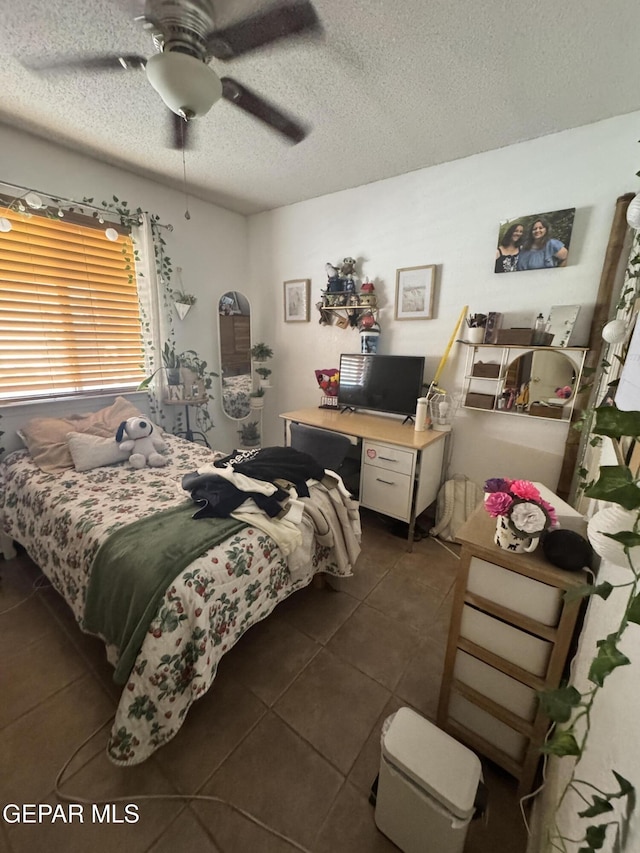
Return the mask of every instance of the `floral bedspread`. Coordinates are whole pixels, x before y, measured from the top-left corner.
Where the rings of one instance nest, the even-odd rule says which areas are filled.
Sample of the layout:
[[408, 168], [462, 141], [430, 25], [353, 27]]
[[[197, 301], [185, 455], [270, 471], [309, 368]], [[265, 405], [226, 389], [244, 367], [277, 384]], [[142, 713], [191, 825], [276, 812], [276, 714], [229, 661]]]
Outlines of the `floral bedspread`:
[[[119, 703], [107, 747], [108, 757], [118, 765], [133, 765], [143, 761], [177, 734], [192, 703], [206, 692], [214, 680], [219, 661], [249, 627], [270, 614], [277, 604], [291, 593], [309, 583], [316, 571], [345, 576], [350, 569], [340, 568], [332, 549], [315, 542], [310, 566], [292, 582], [286, 560], [272, 538], [251, 525], [200, 556], [168, 588], [147, 633]], [[45, 474], [33, 463], [25, 450], [10, 454], [0, 466], [0, 524], [12, 538], [21, 543], [71, 607], [82, 630], [84, 603], [90, 568], [97, 549], [113, 529], [185, 500], [180, 484], [183, 475], [212, 460], [210, 449], [167, 435], [169, 464], [166, 468], [133, 470], [125, 463], [81, 473], [73, 469], [56, 474]], [[117, 649], [107, 646], [109, 660], [117, 660]]]
[[222, 391], [223, 397], [223, 405], [225, 412], [231, 417], [243, 419], [248, 416], [250, 408], [250, 394], [252, 390], [252, 378], [251, 374], [240, 374], [240, 375], [224, 378]]

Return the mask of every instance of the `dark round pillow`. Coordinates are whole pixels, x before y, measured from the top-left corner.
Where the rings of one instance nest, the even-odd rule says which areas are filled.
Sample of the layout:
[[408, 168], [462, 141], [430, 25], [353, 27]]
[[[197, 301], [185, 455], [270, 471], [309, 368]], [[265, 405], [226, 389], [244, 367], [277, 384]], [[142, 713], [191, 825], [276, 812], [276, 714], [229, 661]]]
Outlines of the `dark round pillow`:
[[578, 571], [586, 567], [590, 567], [593, 556], [593, 550], [589, 542], [582, 536], [574, 531], [566, 529], [558, 529], [547, 532], [541, 543], [544, 554], [548, 561], [559, 568], [570, 571]]

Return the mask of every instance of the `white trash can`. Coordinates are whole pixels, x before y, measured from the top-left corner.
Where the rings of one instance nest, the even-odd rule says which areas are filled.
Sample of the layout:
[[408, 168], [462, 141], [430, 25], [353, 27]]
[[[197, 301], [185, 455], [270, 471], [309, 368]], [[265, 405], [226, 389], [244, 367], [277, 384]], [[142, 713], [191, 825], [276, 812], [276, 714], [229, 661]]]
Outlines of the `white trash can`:
[[469, 823], [474, 816], [476, 796], [481, 779], [481, 766], [479, 758], [470, 750], [409, 708], [398, 709], [382, 739], [381, 760], [376, 799], [375, 820], [377, 827], [405, 853], [462, 853], [465, 843]]

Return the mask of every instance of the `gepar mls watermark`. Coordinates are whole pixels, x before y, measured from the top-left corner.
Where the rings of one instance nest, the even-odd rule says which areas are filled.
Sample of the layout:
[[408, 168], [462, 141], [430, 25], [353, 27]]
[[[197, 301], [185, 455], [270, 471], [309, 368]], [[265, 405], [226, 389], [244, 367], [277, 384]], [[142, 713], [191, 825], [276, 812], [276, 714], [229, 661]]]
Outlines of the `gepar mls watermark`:
[[56, 823], [135, 824], [140, 820], [138, 805], [131, 803], [124, 804], [109, 803], [85, 805], [78, 803], [53, 804], [45, 803], [31, 803], [17, 804], [9, 803], [2, 808], [2, 819], [9, 824], [52, 824]]

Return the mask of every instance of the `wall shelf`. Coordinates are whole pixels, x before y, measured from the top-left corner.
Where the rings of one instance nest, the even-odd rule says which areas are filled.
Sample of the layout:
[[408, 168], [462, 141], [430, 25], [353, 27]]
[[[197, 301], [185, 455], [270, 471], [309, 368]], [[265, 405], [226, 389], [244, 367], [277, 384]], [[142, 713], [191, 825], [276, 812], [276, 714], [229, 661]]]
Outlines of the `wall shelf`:
[[[467, 348], [463, 387], [463, 407], [471, 410], [492, 412], [511, 416], [516, 415], [567, 423], [571, 418], [588, 347], [564, 347], [486, 344], [477, 344], [461, 341]], [[571, 387], [574, 391], [567, 399], [555, 395], [556, 388]]]

